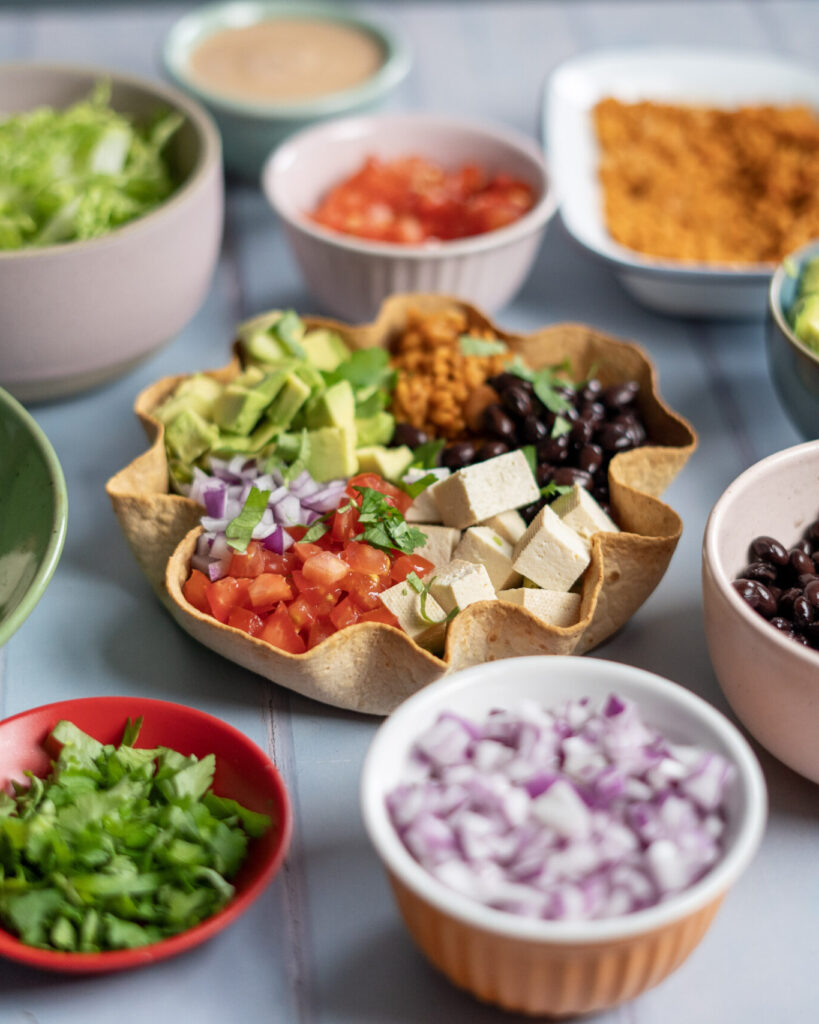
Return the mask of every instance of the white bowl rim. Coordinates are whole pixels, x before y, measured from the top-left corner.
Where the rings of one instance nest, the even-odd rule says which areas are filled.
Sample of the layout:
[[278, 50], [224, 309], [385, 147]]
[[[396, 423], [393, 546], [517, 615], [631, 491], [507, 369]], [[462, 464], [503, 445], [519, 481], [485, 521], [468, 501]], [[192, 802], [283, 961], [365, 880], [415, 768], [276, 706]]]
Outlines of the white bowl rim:
[[[624, 939], [659, 929], [702, 909], [727, 891], [749, 864], [762, 840], [767, 814], [767, 793], [761, 768], [747, 741], [730, 721], [706, 701], [685, 688], [651, 672], [621, 663], [595, 658], [581, 659], [570, 656], [538, 656], [494, 661], [475, 666], [432, 683], [408, 699], [379, 727], [366, 756], [361, 774], [360, 801], [365, 828], [382, 861], [414, 894], [441, 912], [477, 929], [512, 939], [558, 945], [590, 944]], [[448, 888], [426, 871], [405, 848], [388, 817], [377, 777], [381, 752], [391, 746], [395, 723], [416, 710], [444, 710], [446, 694], [468, 688], [481, 674], [511, 665], [512, 660], [522, 668], [548, 663], [553, 671], [563, 673], [586, 671], [589, 662], [614, 688], [618, 679], [628, 678], [629, 686], [654, 694], [661, 693], [671, 702], [695, 713], [724, 742], [738, 771], [738, 783], [745, 789], [748, 810], [737, 831], [731, 848], [712, 870], [690, 888], [653, 907], [620, 917], [577, 922], [535, 920], [489, 908]]]
[[781, 261], [771, 279], [768, 295], [770, 312], [777, 326], [790, 344], [815, 363], [819, 364], [819, 352], [811, 348], [796, 335], [785, 316], [781, 301], [781, 292], [785, 277], [790, 276], [792, 264], [800, 264], [807, 258], [812, 257], [819, 258], [819, 240], [814, 239], [790, 253]]
[[[778, 261], [764, 261], [756, 263], [721, 263], [685, 262], [642, 254], [618, 243], [608, 235], [608, 248], [602, 248], [594, 242], [578, 236], [565, 218], [561, 218], [572, 239], [588, 253], [621, 271], [652, 277], [676, 278], [688, 282], [740, 284], [759, 283], [768, 280], [778, 265]], [[760, 62], [776, 67], [785, 66], [812, 74], [810, 65], [764, 50], [742, 50], [721, 46], [661, 46], [646, 44], [621, 47], [603, 47], [567, 58], [552, 70], [543, 88], [541, 128], [543, 144], [547, 148], [546, 115], [553, 82], [559, 74], [593, 65], [599, 61], [616, 58], [625, 61], [661, 61], [668, 59], [706, 60], [721, 63], [738, 60]], [[562, 207], [562, 198], [557, 204]]]
[[[343, 114], [346, 110], [372, 101], [390, 91], [406, 77], [412, 65], [412, 50], [404, 40], [389, 28], [344, 4], [279, 0], [217, 0], [186, 12], [173, 24], [166, 35], [162, 52], [165, 69], [175, 82], [220, 112], [258, 120], [302, 121], [306, 118]], [[248, 100], [222, 93], [203, 85], [185, 71], [185, 60], [178, 57], [178, 51], [183, 50], [186, 58], [190, 51], [180, 39], [187, 32], [193, 32], [202, 19], [222, 17], [223, 23], [199, 38], [197, 42], [220, 30], [232, 27], [231, 17], [235, 12], [253, 14], [250, 24], [281, 17], [330, 20], [348, 25], [354, 25], [378, 39], [387, 54], [384, 62], [371, 76], [356, 85], [299, 102], [279, 103]]]
[[151, 226], [169, 210], [182, 205], [199, 188], [206, 174], [214, 165], [221, 163], [221, 139], [213, 119], [198, 102], [173, 86], [144, 77], [101, 66], [47, 61], [19, 61], [0, 64], [0, 74], [16, 71], [37, 71], [87, 75], [98, 80], [105, 79], [141, 90], [180, 110], [192, 124], [201, 141], [200, 152], [194, 165], [181, 185], [171, 195], [152, 210], [96, 238], [71, 241], [38, 247], [27, 247], [9, 250], [0, 250], [0, 261], [16, 259], [33, 259], [104, 248]]
[[[704, 532], [702, 556], [704, 565], [734, 612], [751, 628], [757, 630], [781, 651], [783, 657], [795, 658], [809, 670], [819, 668], [819, 652], [788, 639], [772, 627], [737, 594], [725, 569], [717, 545], [717, 535], [727, 515], [727, 510], [737, 492], [750, 481], [763, 479], [769, 469], [784, 462], [800, 459], [804, 454], [814, 454], [819, 464], [819, 438], [775, 452], [752, 465], [732, 481], [714, 505], [708, 518]], [[755, 538], [748, 536], [748, 544]]]
[[[268, 201], [279, 217], [294, 229], [337, 249], [397, 260], [441, 260], [505, 247], [541, 229], [556, 211], [556, 200], [544, 154], [533, 139], [511, 128], [452, 115], [410, 112], [401, 113], [365, 114], [331, 121], [308, 127], [292, 135], [274, 150], [265, 161], [261, 174], [261, 187]], [[470, 237], [416, 245], [371, 241], [329, 230], [311, 222], [306, 217], [294, 215], [282, 200], [278, 186], [278, 175], [283, 164], [295, 158], [294, 153], [305, 139], [309, 140], [316, 135], [354, 132], [370, 128], [370, 135], [386, 123], [407, 123], [446, 128], [454, 132], [461, 130], [483, 135], [505, 147], [523, 154], [539, 172], [540, 195], [533, 207], [517, 220], [501, 228]], [[436, 159], [435, 154], [423, 154], [428, 159]]]

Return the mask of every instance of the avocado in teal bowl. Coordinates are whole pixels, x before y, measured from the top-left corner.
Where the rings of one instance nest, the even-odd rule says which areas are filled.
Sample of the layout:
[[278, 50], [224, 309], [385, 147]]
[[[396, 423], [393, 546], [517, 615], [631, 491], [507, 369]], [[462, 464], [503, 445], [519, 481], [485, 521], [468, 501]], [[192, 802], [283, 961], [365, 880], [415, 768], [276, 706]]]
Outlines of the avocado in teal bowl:
[[67, 495], [64, 477], [57, 457], [47, 437], [27, 411], [4, 390], [0, 388], [0, 647], [6, 642], [30, 614], [47, 587], [62, 551], [67, 526]]

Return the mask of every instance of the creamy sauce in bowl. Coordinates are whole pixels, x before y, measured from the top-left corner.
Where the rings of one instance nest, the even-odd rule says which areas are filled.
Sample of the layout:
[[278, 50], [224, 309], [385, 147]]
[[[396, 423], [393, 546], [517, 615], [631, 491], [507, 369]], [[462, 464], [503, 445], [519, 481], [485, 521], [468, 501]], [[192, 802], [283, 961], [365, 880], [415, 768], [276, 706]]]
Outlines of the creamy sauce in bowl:
[[384, 63], [385, 53], [378, 40], [364, 29], [338, 21], [306, 18], [274, 18], [239, 28], [225, 28], [207, 37], [192, 53], [189, 62], [189, 72], [193, 81], [209, 90], [233, 97], [259, 102], [298, 103], [357, 86], [373, 76]]

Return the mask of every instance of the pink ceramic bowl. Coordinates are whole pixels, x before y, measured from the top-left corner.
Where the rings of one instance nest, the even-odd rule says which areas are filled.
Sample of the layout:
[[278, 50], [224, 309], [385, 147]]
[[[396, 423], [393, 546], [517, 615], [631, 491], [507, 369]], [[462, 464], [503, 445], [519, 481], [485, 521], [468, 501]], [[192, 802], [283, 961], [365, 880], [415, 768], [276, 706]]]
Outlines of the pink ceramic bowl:
[[[273, 153], [262, 171], [262, 189], [284, 224], [289, 242], [310, 290], [329, 312], [349, 322], [371, 319], [385, 298], [396, 292], [444, 293], [461, 297], [491, 312], [505, 305], [521, 287], [532, 266], [546, 225], [556, 206], [542, 153], [531, 139], [508, 129], [428, 114], [386, 114], [333, 121], [296, 134]], [[535, 190], [536, 204], [527, 214], [509, 226], [470, 238], [412, 245], [375, 242], [327, 230], [306, 217], [330, 188], [360, 169], [368, 155], [387, 160], [410, 155], [421, 156], [451, 169], [475, 162], [491, 173], [506, 172], [527, 182]]]
[[815, 782], [819, 782], [819, 651], [799, 645], [780, 634], [738, 596], [730, 583], [748, 563], [748, 546], [759, 535], [772, 536], [789, 548], [799, 540], [805, 527], [819, 516], [819, 440], [783, 450], [753, 465], [730, 484], [715, 505], [707, 523], [703, 542], [702, 573], [705, 625], [710, 656], [721, 687], [732, 708], [753, 736], [783, 763]]
[[175, 192], [155, 210], [99, 238], [43, 247], [0, 252], [0, 384], [22, 401], [50, 399], [92, 387], [125, 372], [176, 335], [194, 315], [205, 298], [218, 257], [222, 229], [223, 193], [220, 138], [207, 112], [179, 92], [162, 84], [101, 68], [21, 63], [0, 66], [0, 104], [4, 113], [22, 112], [44, 105], [63, 108], [89, 95], [97, 81], [110, 81], [112, 107], [140, 118], [149, 118], [159, 109], [179, 111], [184, 122], [169, 144], [169, 156], [181, 180]]

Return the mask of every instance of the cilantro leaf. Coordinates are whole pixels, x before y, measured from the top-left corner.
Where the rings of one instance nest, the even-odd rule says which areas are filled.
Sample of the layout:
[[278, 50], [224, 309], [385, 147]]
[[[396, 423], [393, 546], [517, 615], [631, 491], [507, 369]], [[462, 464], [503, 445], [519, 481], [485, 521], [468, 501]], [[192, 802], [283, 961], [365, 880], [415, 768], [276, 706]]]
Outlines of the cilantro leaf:
[[227, 525], [225, 533], [228, 545], [238, 552], [245, 552], [252, 537], [253, 531], [262, 519], [271, 491], [267, 490], [261, 491], [255, 487], [252, 487], [241, 512]]
[[558, 485], [552, 480], [540, 490], [541, 497], [552, 498], [570, 492], [573, 488], [569, 485]]
[[410, 483], [402, 482], [398, 485], [414, 500], [421, 493], [438, 481], [438, 477], [432, 473], [428, 473], [416, 481]]
[[572, 428], [572, 422], [558, 414], [555, 419], [553, 426], [552, 425], [551, 437], [555, 438], [569, 432]]
[[520, 450], [526, 459], [533, 477], [536, 478], [537, 472], [537, 458], [535, 445], [524, 445]]
[[438, 456], [445, 445], [445, 439], [438, 439], [429, 441], [417, 447], [413, 451], [413, 459], [409, 468], [431, 469], [436, 468]]
[[420, 592], [419, 612], [421, 619], [430, 624], [445, 624], [449, 622], [458, 614], [460, 610], [457, 605], [442, 619], [437, 620], [428, 615], [426, 607], [430, 589], [437, 577], [433, 576], [427, 583]]
[[354, 489], [361, 494], [362, 500], [359, 512], [359, 526], [363, 526], [363, 531], [355, 539], [361, 539], [373, 546], [385, 550], [396, 549], [408, 555], [426, 542], [427, 536], [421, 530], [408, 524], [400, 510], [388, 502], [385, 496], [380, 492], [371, 488], [358, 486]]
[[461, 353], [467, 356], [490, 356], [504, 353], [508, 351], [508, 345], [499, 339], [487, 339], [475, 337], [468, 334], [461, 334], [458, 340]]
[[370, 388], [392, 390], [394, 386], [396, 375], [395, 371], [389, 368], [389, 353], [383, 348], [367, 348], [356, 350], [333, 371], [325, 375], [325, 379], [331, 384], [341, 380], [347, 380], [355, 389]]
[[416, 572], [412, 571], [406, 575], [406, 581], [411, 585], [416, 592], [422, 593], [424, 589], [424, 584]]
[[302, 543], [310, 543], [314, 542], [320, 538], [330, 529], [329, 522], [337, 513], [342, 513], [356, 507], [352, 500], [346, 504], [326, 513], [312, 523], [302, 538]]

